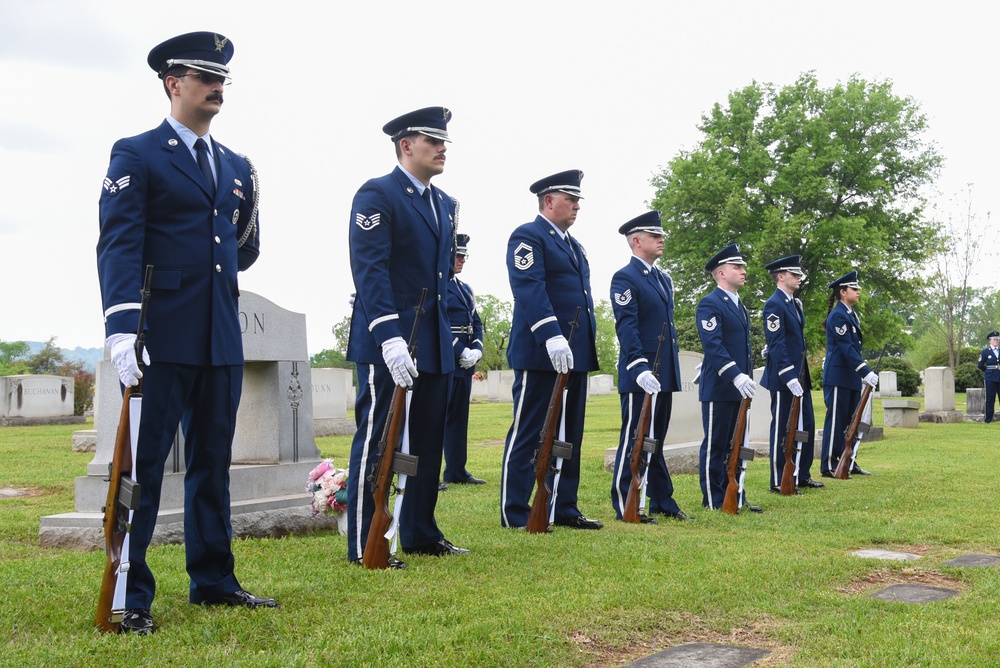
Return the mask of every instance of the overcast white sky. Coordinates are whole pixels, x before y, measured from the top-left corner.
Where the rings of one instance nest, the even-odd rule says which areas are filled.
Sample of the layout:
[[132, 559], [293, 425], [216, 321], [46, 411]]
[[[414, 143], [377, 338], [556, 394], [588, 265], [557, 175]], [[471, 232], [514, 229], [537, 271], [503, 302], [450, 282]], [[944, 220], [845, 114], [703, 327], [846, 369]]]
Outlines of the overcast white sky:
[[[535, 179], [564, 169], [582, 168], [585, 200], [573, 232], [588, 250], [595, 296], [606, 299], [611, 276], [628, 258], [616, 227], [643, 211], [654, 193], [649, 178], [681, 150], [696, 146], [700, 116], [734, 90], [755, 81], [785, 85], [812, 69], [826, 87], [857, 73], [867, 79], [892, 79], [896, 95], [914, 97], [930, 119], [930, 134], [947, 161], [939, 185], [941, 203], [973, 182], [975, 211], [1000, 213], [1000, 143], [997, 138], [999, 5], [986, 2], [770, 2], [563, 1], [451, 2], [141, 2], [0, 0], [0, 80], [7, 82], [0, 117], [0, 340], [45, 340], [54, 335], [62, 347], [103, 345], [103, 326], [95, 257], [98, 197], [113, 141], [156, 127], [170, 110], [159, 82], [144, 61], [150, 48], [170, 36], [199, 29], [230, 36], [236, 49], [224, 109], [212, 125], [213, 137], [252, 158], [261, 173], [261, 257], [241, 278], [241, 286], [307, 317], [309, 354], [334, 346], [330, 327], [350, 312], [346, 300], [352, 288], [346, 243], [351, 200], [360, 183], [395, 166], [392, 145], [379, 129], [388, 119], [422, 106], [443, 105], [453, 110], [447, 169], [434, 182], [461, 201], [460, 230], [472, 236], [465, 278], [477, 291], [510, 299], [503, 256], [510, 230], [535, 216], [536, 203], [527, 188]], [[995, 263], [982, 273], [979, 283], [996, 283]], [[1000, 233], [986, 237], [990, 251], [1000, 249]]]

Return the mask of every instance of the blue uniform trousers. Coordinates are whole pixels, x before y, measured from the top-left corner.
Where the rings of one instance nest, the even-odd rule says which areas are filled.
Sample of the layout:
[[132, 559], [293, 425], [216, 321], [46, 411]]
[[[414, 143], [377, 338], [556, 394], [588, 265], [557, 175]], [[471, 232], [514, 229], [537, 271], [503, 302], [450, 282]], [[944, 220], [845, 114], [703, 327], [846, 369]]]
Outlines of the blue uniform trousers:
[[837, 386], [824, 385], [824, 396], [827, 412], [825, 420], [821, 456], [821, 473], [826, 474], [833, 474], [845, 449], [844, 432], [849, 424], [855, 409], [860, 401], [861, 391]]
[[984, 383], [985, 390], [984, 413], [984, 422], [989, 423], [993, 422], [995, 402], [1000, 388], [1000, 382], [986, 380]]
[[[445, 412], [453, 373], [439, 374], [422, 371], [414, 381], [409, 414], [409, 453], [419, 457], [417, 475], [407, 479], [399, 520], [399, 537], [401, 545], [408, 548], [418, 548], [437, 544], [443, 537], [434, 518], [441, 464], [444, 433]], [[376, 460], [395, 386], [387, 366], [358, 363], [359, 388], [355, 409], [357, 428], [352, 444], [348, 485], [348, 558], [353, 561], [362, 557], [374, 508], [371, 483], [368, 479]]]
[[[658, 444], [651, 458], [647, 477], [647, 496], [649, 500], [649, 514], [662, 513], [675, 514], [680, 510], [673, 498], [673, 485], [663, 454], [663, 442], [669, 423], [672, 405], [672, 392], [659, 392], [655, 398], [655, 412], [651, 421], [651, 432]], [[615, 459], [611, 491], [611, 498], [617, 519], [621, 519], [632, 478], [631, 473], [631, 452], [634, 445], [640, 414], [645, 396], [644, 392], [621, 393], [622, 425], [619, 444]], [[640, 471], [645, 467], [646, 455], [643, 453]]]
[[472, 377], [464, 373], [455, 373], [452, 382], [452, 393], [448, 404], [444, 442], [444, 455], [445, 465], [443, 475], [444, 482], [465, 482], [471, 475], [466, 469], [468, 445], [468, 428]]
[[[794, 396], [789, 390], [771, 390], [771, 427], [769, 431], [771, 469], [770, 487], [779, 487], [785, 463], [785, 442], [788, 431], [788, 418]], [[811, 478], [811, 468], [814, 456], [815, 424], [812, 396], [807, 390], [801, 398], [800, 409], [802, 429], [808, 433], [809, 437], [807, 442], [801, 444], [801, 450], [795, 480], [796, 486], [800, 486]], [[798, 423], [792, 427], [798, 430]]]
[[[513, 387], [514, 420], [507, 436], [503, 455], [501, 479], [501, 525], [505, 527], [526, 527], [531, 506], [530, 501], [535, 484], [535, 467], [532, 462], [540, 443], [540, 435], [558, 374], [554, 371], [515, 370], [515, 379]], [[573, 457], [563, 461], [558, 489], [552, 489], [556, 500], [555, 521], [567, 521], [582, 515], [577, 506], [580, 471], [580, 451], [585, 416], [587, 372], [570, 372], [567, 384], [568, 394], [564, 404], [566, 431], [564, 440], [573, 445]], [[548, 479], [551, 490], [554, 476], [550, 474]]]
[[[703, 428], [705, 433], [699, 452], [699, 479], [703, 497], [703, 506], [715, 510], [721, 509], [728, 484], [728, 456], [741, 402], [737, 401], [702, 401]], [[744, 491], [742, 503], [746, 504]]]
[[155, 362], [144, 369], [142, 412], [134, 474], [140, 486], [140, 506], [134, 513], [130, 533], [130, 563], [126, 594], [126, 609], [150, 609], [155, 593], [155, 579], [146, 562], [147, 549], [152, 537], [159, 508], [164, 468], [180, 423], [185, 437], [184, 524], [186, 565], [190, 581], [189, 601], [193, 603], [216, 600], [241, 588], [234, 574], [234, 558], [231, 549], [229, 474], [237, 411], [241, 397], [243, 366], [200, 366]]

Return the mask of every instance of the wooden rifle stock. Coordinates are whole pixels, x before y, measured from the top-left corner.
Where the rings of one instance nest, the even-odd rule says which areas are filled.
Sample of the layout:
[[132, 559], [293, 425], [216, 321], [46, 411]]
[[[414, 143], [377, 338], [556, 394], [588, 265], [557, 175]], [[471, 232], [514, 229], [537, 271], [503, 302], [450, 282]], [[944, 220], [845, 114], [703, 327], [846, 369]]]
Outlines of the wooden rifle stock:
[[[862, 438], [866, 430], [861, 430], [863, 413], [874, 387], [865, 383], [860, 400], [852, 417], [851, 422], [845, 432], [844, 450], [834, 473], [834, 478], [844, 480], [849, 479], [856, 455], [855, 451], [859, 440], [859, 430]], [[885, 346], [876, 364], [875, 372], [877, 374], [887, 347]]]
[[[130, 404], [133, 397], [141, 400], [141, 379], [136, 387], [127, 387], [124, 392], [118, 428], [110, 465], [109, 486], [104, 509], [103, 528], [106, 552], [106, 557], [95, 617], [95, 624], [102, 632], [119, 633], [124, 610], [114, 610], [114, 601], [125, 538], [129, 530], [129, 511], [138, 507], [139, 486], [133, 482], [133, 466], [131, 440]], [[135, 347], [137, 365], [143, 370], [144, 326], [148, 301], [150, 297], [153, 265], [146, 266], [141, 296], [141, 303]]]
[[[796, 444], [799, 436], [798, 429], [799, 417], [801, 410], [802, 396], [797, 396], [792, 399], [788, 420], [784, 450], [785, 460], [779, 490], [780, 495], [794, 495], [796, 491], [795, 484], [795, 456], [798, 450]], [[807, 360], [804, 359], [797, 378], [802, 379], [805, 374], [809, 374]], [[808, 385], [800, 381], [800, 385], [804, 394]]]
[[[389, 496], [397, 448], [400, 444], [406, 413], [406, 397], [408, 389], [397, 385], [394, 389], [387, 419], [379, 445], [379, 458], [374, 471], [368, 479], [372, 481], [372, 493], [374, 504], [374, 509], [361, 561], [365, 567], [375, 569], [387, 569], [389, 565], [389, 539], [385, 537], [393, 522], [393, 516], [389, 509]], [[424, 304], [428, 289], [423, 287], [412, 328], [408, 348], [411, 357], [415, 357], [417, 349], [417, 333], [419, 320], [424, 312]]]
[[796, 448], [796, 434], [798, 430], [798, 424], [801, 407], [801, 396], [796, 396], [792, 398], [787, 427], [787, 432], [784, 447], [784, 454], [785, 460], [779, 489], [780, 495], [794, 495], [796, 490], [794, 476]]
[[741, 454], [745, 444], [746, 428], [749, 408], [751, 403], [751, 398], [744, 398], [741, 402], [732, 440], [727, 473], [728, 479], [722, 511], [734, 515], [739, 513], [739, 483], [736, 476], [738, 471]]
[[[546, 417], [541, 432], [540, 443], [535, 462], [536, 468], [536, 490], [526, 527], [528, 533], [544, 533], [549, 531], [549, 502], [551, 494], [547, 479], [553, 454], [553, 449], [563, 408], [563, 393], [569, 378], [569, 371], [557, 375], [556, 380], [547, 410]], [[577, 326], [581, 310], [579, 306], [570, 327], [570, 334], [566, 342], [570, 345]]]
[[[645, 393], [630, 457], [630, 471], [631, 477], [624, 508], [622, 514], [623, 521], [633, 523], [641, 523], [640, 508], [641, 484], [640, 465], [642, 453], [651, 445], [655, 451], [656, 441], [648, 445], [646, 438], [652, 418], [652, 394]], [[660, 365], [662, 344], [665, 339], [668, 324], [664, 323], [660, 335], [652, 372], [653, 376], [658, 378]]]

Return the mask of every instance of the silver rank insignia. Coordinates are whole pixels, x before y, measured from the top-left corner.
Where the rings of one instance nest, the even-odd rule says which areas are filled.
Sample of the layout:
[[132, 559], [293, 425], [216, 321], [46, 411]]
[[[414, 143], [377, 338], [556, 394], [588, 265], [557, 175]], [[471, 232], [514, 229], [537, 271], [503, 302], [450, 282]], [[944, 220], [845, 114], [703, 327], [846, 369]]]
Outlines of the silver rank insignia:
[[112, 196], [117, 194], [122, 190], [130, 185], [130, 174], [113, 181], [107, 177], [104, 178], [103, 183], [103, 188]]
[[522, 242], [513, 252], [513, 259], [515, 268], [519, 270], [526, 270], [532, 266], [534, 262], [533, 251], [532, 247]]
[[221, 38], [221, 40], [219, 35], [215, 34], [214, 37], [215, 47], [215, 51], [222, 52], [228, 41], [228, 38]]
[[838, 335], [843, 336], [846, 334], [847, 330], [847, 326], [846, 324], [841, 327], [835, 327], [835, 330]]
[[172, 138], [168, 140], [168, 145], [172, 146], [177, 146], [178, 144], [178, 140]]
[[767, 316], [766, 320], [766, 324], [768, 331], [773, 332], [777, 332], [780, 328], [781, 325], [780, 318], [777, 314], [772, 313]]
[[632, 297], [631, 290], [627, 289], [623, 294], [615, 293], [614, 295], [614, 299], [617, 304], [621, 306], [627, 305], [631, 301]]
[[708, 320], [702, 320], [701, 323], [702, 329], [709, 332], [713, 331], [717, 328], [718, 324], [715, 316], [711, 316], [713, 317]]
[[356, 214], [356, 224], [363, 230], [368, 231], [377, 227], [380, 223], [380, 213], [376, 213], [369, 217], [367, 217], [360, 213]]

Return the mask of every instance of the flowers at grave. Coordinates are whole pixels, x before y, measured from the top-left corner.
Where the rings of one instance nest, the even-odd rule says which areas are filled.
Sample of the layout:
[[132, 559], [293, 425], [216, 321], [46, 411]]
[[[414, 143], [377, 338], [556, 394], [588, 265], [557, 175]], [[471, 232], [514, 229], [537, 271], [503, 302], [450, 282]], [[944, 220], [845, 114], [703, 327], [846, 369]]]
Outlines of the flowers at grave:
[[312, 494], [311, 507], [313, 515], [323, 513], [336, 516], [347, 509], [347, 484], [349, 469], [341, 469], [335, 467], [331, 458], [327, 458], [310, 472], [306, 491]]

